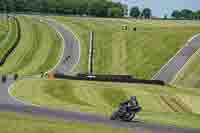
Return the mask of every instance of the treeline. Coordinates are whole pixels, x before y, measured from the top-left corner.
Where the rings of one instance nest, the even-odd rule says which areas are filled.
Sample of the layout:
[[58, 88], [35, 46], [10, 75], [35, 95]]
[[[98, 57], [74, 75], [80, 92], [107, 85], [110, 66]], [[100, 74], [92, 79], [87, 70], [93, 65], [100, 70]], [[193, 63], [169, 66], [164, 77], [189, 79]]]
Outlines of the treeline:
[[71, 15], [85, 15], [94, 16], [107, 17], [105, 16], [112, 17], [121, 17], [127, 14], [128, 7], [118, 2], [118, 3], [110, 1], [104, 0], [0, 0], [0, 11], [3, 12], [31, 12], [50, 13], [62, 14]]
[[188, 9], [184, 9], [180, 11], [178, 10], [174, 10], [171, 15], [171, 16], [176, 19], [188, 19], [192, 20], [192, 19], [196, 20], [200, 20], [200, 10], [198, 11], [193, 11]]
[[137, 18], [141, 18], [150, 19], [152, 16], [152, 10], [149, 8], [145, 8], [141, 11], [138, 6], [134, 6], [136, 7], [132, 7], [130, 11], [130, 14], [128, 14], [132, 17]]

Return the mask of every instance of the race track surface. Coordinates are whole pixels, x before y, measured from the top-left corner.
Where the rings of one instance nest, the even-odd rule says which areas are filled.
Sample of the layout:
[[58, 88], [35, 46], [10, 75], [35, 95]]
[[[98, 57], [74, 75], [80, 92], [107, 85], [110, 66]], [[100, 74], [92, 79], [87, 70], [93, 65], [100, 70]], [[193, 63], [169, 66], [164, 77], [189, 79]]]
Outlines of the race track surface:
[[180, 50], [178, 52], [168, 63], [164, 65], [161, 69], [153, 78], [155, 80], [161, 80], [165, 82], [166, 83], [170, 83], [176, 75], [186, 63], [190, 58], [200, 47], [200, 34], [199, 34], [195, 36], [187, 42], [187, 45]]
[[[77, 121], [89, 123], [97, 123], [110, 125], [117, 128], [120, 127], [133, 129], [135, 131], [142, 133], [148, 132], [153, 133], [199, 133], [200, 131], [198, 130], [190, 129], [178, 128], [170, 126], [165, 126], [153, 124], [150, 124], [139, 121], [131, 122], [128, 123], [115, 121], [111, 121], [107, 118], [90, 114], [74, 112], [68, 112], [61, 110], [57, 110], [49, 109], [45, 107], [34, 106], [20, 101], [9, 95], [8, 90], [9, 92], [9, 87], [15, 82], [13, 78], [13, 76], [9, 76], [6, 83], [2, 83], [0, 80], [0, 111], [3, 112], [10, 111], [8, 112], [26, 113], [39, 117], [41, 116], [46, 117], [50, 119], [60, 119], [68, 121], [74, 120]], [[48, 20], [48, 24], [57, 30], [63, 36], [64, 40], [65, 48], [64, 52], [63, 57], [60, 62], [59, 65], [56, 66], [54, 71], [62, 73], [63, 72], [70, 72], [73, 67], [79, 60], [79, 45], [77, 45], [78, 41], [74, 40], [72, 42], [72, 34], [65, 30], [63, 26], [54, 21], [52, 21]], [[72, 50], [68, 54], [68, 49]], [[70, 55], [70, 59], [66, 60], [66, 59]], [[75, 46], [73, 45], [71, 44], [75, 44]]]
[[63, 39], [65, 45], [64, 46], [63, 53], [62, 57], [60, 61], [56, 66], [56, 68], [52, 71], [59, 73], [66, 74], [70, 74], [71, 71], [76, 64], [78, 64], [80, 57], [80, 46], [78, 38], [75, 37], [72, 32], [70, 32], [63, 28], [63, 26], [59, 24], [52, 20], [47, 20], [48, 24], [52, 27], [60, 34]]
[[107, 118], [99, 116], [89, 114], [72, 112], [67, 112], [60, 110], [54, 110], [41, 107], [30, 106], [22, 105], [11, 105], [1, 104], [0, 107], [0, 111], [3, 111], [23, 113], [30, 114], [37, 117], [43, 116], [41, 117], [46, 117], [50, 119], [57, 119], [69, 121], [78, 121], [88, 123], [92, 123], [109, 125], [118, 128], [127, 128], [135, 130], [133, 131], [137, 131], [140, 133], [185, 133], [199, 133], [200, 131], [198, 130], [190, 129], [178, 128], [171, 126], [164, 126], [153, 124], [148, 124], [143, 122], [137, 121], [130, 122], [126, 122], [112, 121]]
[[12, 85], [10, 84], [14, 83], [14, 81], [12, 77], [10, 76], [9, 76], [6, 83], [2, 83], [0, 80], [0, 104], [22, 104], [18, 102], [11, 97], [8, 93], [8, 88]]

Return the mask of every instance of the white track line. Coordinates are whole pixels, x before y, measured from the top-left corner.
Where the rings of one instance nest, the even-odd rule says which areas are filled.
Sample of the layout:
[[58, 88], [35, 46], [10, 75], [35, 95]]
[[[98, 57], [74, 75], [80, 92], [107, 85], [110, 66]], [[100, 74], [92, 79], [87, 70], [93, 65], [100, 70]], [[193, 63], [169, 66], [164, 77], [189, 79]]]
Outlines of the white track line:
[[61, 27], [62, 25], [64, 29], [72, 33], [72, 35], [76, 38], [74, 39], [78, 41], [78, 46], [79, 44], [78, 48], [79, 46], [79, 53], [78, 62], [77, 60], [76, 65], [75, 63], [69, 72], [72, 72], [80, 62], [81, 50], [80, 43], [81, 45], [80, 40], [80, 39], [77, 34], [76, 34], [71, 30], [72, 29], [67, 26], [59, 22], [58, 22], [54, 19], [49, 19], [49, 18], [46, 20], [52, 21], [61, 25]]
[[40, 18], [40, 22], [42, 22], [46, 23], [49, 27], [54, 29], [57, 34], [61, 37], [63, 46], [62, 49], [62, 54], [60, 54], [60, 58], [56, 65], [55, 65], [50, 69], [45, 73], [47, 73], [51, 72], [57, 68], [57, 67], [61, 62], [63, 58], [66, 45], [65, 47], [65, 43], [64, 38], [62, 35], [55, 27], [49, 25], [48, 22], [44, 21], [46, 20], [41, 20]]
[[168, 64], [181, 52], [184, 48], [188, 46], [193, 39], [199, 36], [200, 36], [200, 33], [199, 33], [195, 35], [188, 40], [184, 47], [183, 47], [170, 59], [166, 64], [162, 66], [160, 70], [154, 75], [152, 79], [153, 79], [153, 80], [157, 78], [157, 77]]

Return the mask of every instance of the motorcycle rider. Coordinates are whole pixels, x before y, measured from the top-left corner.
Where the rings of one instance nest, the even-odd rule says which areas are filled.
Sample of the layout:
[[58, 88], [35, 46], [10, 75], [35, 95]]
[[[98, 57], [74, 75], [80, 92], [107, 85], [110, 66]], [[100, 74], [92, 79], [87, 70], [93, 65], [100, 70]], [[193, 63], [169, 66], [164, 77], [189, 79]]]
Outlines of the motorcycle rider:
[[129, 105], [130, 104], [132, 106], [138, 106], [138, 102], [136, 96], [132, 96], [130, 99]]
[[128, 121], [132, 121], [130, 120], [134, 119], [136, 113], [140, 112], [141, 111], [141, 107], [140, 107], [138, 102], [136, 96], [131, 96], [130, 98], [125, 101], [121, 103], [120, 104], [120, 105], [117, 111], [113, 113], [111, 117], [109, 118], [112, 120], [117, 120]]
[[119, 104], [123, 106], [125, 105], [134, 106], [138, 106], [138, 102], [136, 96], [131, 96], [131, 98], [126, 100], [127, 101], [125, 101], [121, 103]]
[[131, 96], [131, 98], [126, 100], [127, 101], [125, 101], [121, 103], [120, 104], [121, 107], [125, 107], [123, 108], [127, 110], [125, 111], [128, 111], [129, 107], [137, 107], [138, 106], [138, 102], [136, 96]]

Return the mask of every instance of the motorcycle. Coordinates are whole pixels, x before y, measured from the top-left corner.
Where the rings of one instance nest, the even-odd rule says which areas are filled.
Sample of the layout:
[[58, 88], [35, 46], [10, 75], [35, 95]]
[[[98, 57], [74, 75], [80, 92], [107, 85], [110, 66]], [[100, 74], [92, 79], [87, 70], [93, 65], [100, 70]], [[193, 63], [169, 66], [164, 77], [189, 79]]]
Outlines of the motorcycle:
[[137, 103], [137, 105], [123, 104], [121, 105], [120, 105], [118, 109], [111, 115], [110, 119], [113, 120], [125, 121], [129, 122], [133, 120], [135, 117], [136, 113], [140, 112], [142, 109]]

